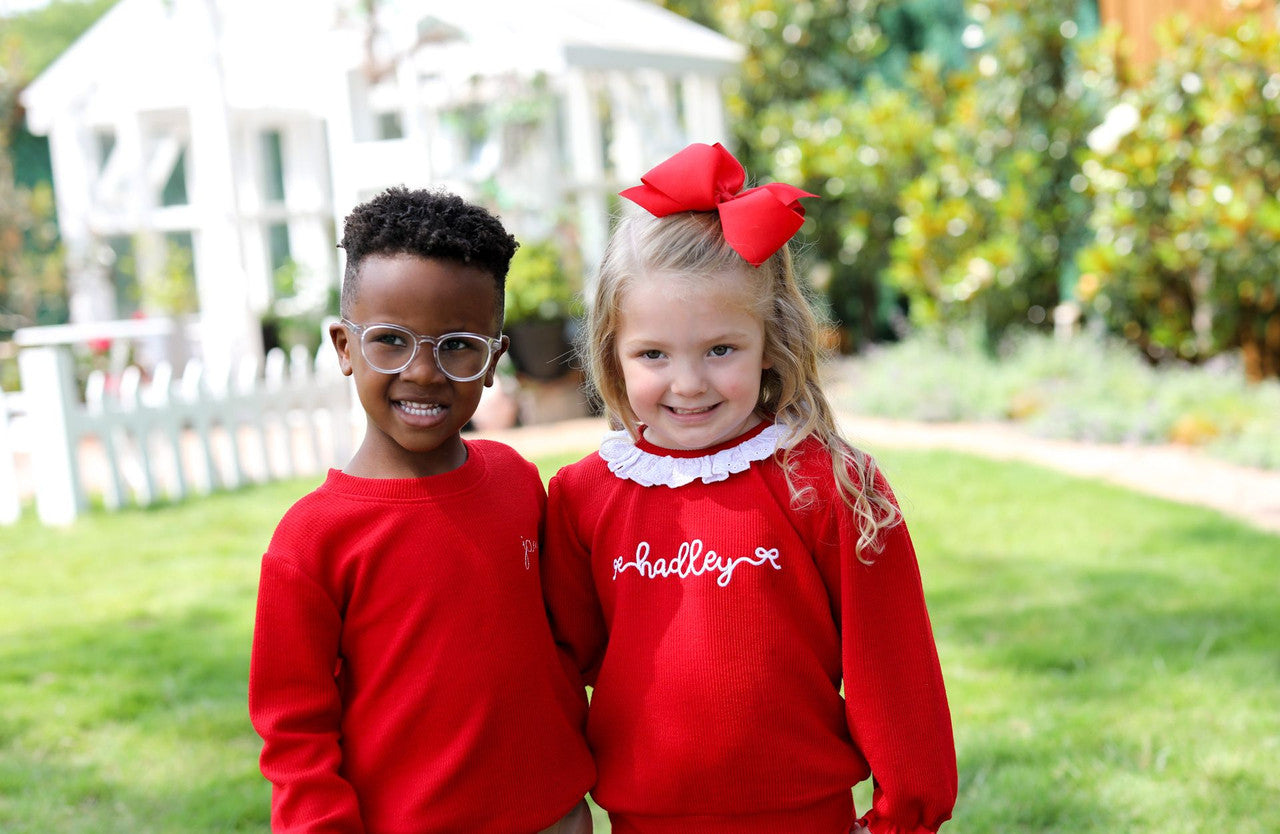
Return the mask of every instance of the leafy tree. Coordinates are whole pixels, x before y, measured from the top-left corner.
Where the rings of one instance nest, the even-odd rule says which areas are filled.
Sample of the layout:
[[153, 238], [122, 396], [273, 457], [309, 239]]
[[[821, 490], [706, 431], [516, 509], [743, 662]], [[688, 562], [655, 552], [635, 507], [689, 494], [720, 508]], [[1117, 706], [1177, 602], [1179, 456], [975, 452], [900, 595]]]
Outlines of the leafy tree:
[[767, 0], [673, 0], [667, 4], [720, 29], [748, 47], [741, 78], [730, 84], [729, 109], [748, 168], [799, 184], [825, 199], [808, 204], [816, 234], [810, 250], [835, 317], [846, 325], [852, 345], [890, 335], [899, 296], [909, 300], [912, 318], [920, 323], [978, 317], [994, 339], [1012, 323], [1046, 324], [1072, 274], [1073, 254], [1086, 235], [1087, 200], [1068, 186], [1079, 172], [1076, 157], [1097, 116], [1083, 86], [1073, 44], [1081, 29], [1097, 29], [1093, 3], [1063, 4], [1047, 0], [985, 0], [964, 5], [940, 0], [784, 3]]
[[1073, 41], [1079, 36], [1079, 24], [1053, 0], [988, 0], [969, 4], [975, 20], [975, 64], [944, 79], [945, 106], [937, 116], [922, 174], [903, 188], [889, 274], [911, 299], [912, 317], [923, 322], [978, 319], [992, 344], [1013, 325], [1047, 326], [1072, 274], [1074, 254], [1087, 235], [1088, 200], [1073, 187], [1087, 133], [1097, 123], [1097, 104], [1087, 93]]
[[967, 67], [971, 62], [969, 51], [962, 43], [961, 33], [970, 21], [963, 4], [952, 0], [899, 0], [899, 2], [881, 2], [877, 12], [877, 21], [882, 31], [884, 49], [874, 62], [874, 71], [899, 88], [914, 82], [911, 65], [916, 56], [928, 55], [938, 62], [943, 74]]
[[12, 39], [20, 56], [24, 82], [40, 74], [73, 42], [119, 0], [55, 0], [44, 7], [8, 18], [0, 22], [5, 40]]
[[1100, 52], [1096, 73], [1113, 108], [1095, 135], [1084, 165], [1089, 194], [1096, 202], [1092, 243], [1081, 253], [1080, 295], [1093, 315], [1157, 360], [1172, 357], [1198, 362], [1226, 350], [1241, 350], [1247, 375], [1253, 379], [1280, 376], [1280, 32], [1253, 19], [1213, 29], [1177, 17], [1159, 30], [1162, 56], [1149, 77], [1132, 84], [1114, 76], [1115, 50]]
[[800, 184], [825, 198], [808, 204], [816, 229], [809, 251], [835, 316], [850, 329], [853, 343], [884, 333], [893, 305], [886, 302], [885, 279], [908, 300], [916, 323], [980, 320], [992, 345], [1011, 325], [1048, 327], [1060, 301], [1081, 301], [1089, 315], [1132, 341], [1153, 359], [1175, 356], [1194, 361], [1239, 348], [1251, 378], [1280, 375], [1280, 59], [1280, 35], [1255, 23], [1212, 30], [1176, 22], [1163, 33], [1164, 55], [1148, 79], [1125, 78], [1114, 32], [1097, 39], [1097, 5], [1091, 0], [971, 0], [964, 6], [923, 0], [783, 3], [766, 0], [668, 0], [667, 5], [719, 29], [748, 47], [743, 72], [728, 88], [736, 141], [751, 171]]
[[66, 321], [67, 313], [63, 255], [58, 237], [46, 142], [26, 132], [17, 96], [28, 81], [44, 69], [117, 0], [88, 0], [84, 2], [57, 0], [46, 7], [4, 20], [0, 35], [0, 337], [8, 336], [16, 328], [33, 324]]
[[58, 244], [51, 187], [46, 182], [30, 188], [17, 184], [10, 150], [19, 112], [17, 104], [18, 84], [17, 60], [11, 43], [0, 42], [0, 337], [7, 336], [20, 327], [40, 322], [65, 320], [66, 311], [61, 252]]
[[718, 30], [747, 47], [741, 75], [727, 83], [727, 106], [737, 149], [752, 174], [789, 181], [824, 197], [807, 203], [812, 228], [822, 230], [811, 239], [812, 276], [824, 290], [834, 318], [844, 324], [852, 347], [885, 334], [893, 299], [880, 288], [896, 211], [893, 200], [902, 182], [919, 173], [920, 127], [931, 123], [934, 104], [906, 89], [917, 79], [904, 77], [917, 50], [939, 48], [931, 69], [936, 79], [966, 60], [958, 36], [965, 17], [961, 4], [948, 0], [669, 0], [664, 5]]
[[822, 231], [811, 236], [810, 258], [819, 262], [810, 274], [828, 299], [833, 316], [845, 325], [849, 348], [893, 335], [889, 328], [900, 313], [893, 306], [895, 297], [881, 286], [889, 264], [903, 185], [921, 176], [939, 114], [941, 85], [935, 66], [924, 61], [919, 73], [923, 83], [915, 91], [895, 88], [874, 77], [858, 98], [839, 91], [830, 91], [789, 109], [773, 108], [760, 118], [762, 140], [776, 138], [774, 171], [780, 179], [800, 183], [824, 199], [807, 202], [812, 226]]

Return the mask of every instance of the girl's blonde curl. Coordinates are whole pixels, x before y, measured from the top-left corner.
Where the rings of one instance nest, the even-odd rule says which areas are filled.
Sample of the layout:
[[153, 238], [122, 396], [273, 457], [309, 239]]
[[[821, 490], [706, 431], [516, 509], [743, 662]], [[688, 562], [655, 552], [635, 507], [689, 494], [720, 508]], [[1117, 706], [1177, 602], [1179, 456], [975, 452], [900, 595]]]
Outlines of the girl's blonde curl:
[[870, 561], [864, 554], [880, 550], [881, 532], [901, 522], [901, 513], [878, 481], [875, 459], [844, 439], [820, 382], [821, 353], [817, 318], [795, 275], [791, 252], [786, 245], [759, 267], [752, 267], [726, 243], [715, 212], [686, 212], [659, 218], [638, 211], [622, 219], [611, 237], [598, 274], [581, 348], [590, 379], [611, 423], [638, 438], [638, 419], [630, 407], [615, 346], [621, 306], [630, 283], [657, 274], [684, 276], [691, 280], [719, 278], [736, 272], [744, 277], [745, 303], [763, 319], [765, 335], [764, 356], [771, 366], [763, 371], [759, 410], [791, 430], [793, 441], [778, 453], [796, 506], [808, 506], [818, 499], [813, 484], [800, 484], [795, 477], [795, 446], [811, 434], [830, 452], [837, 491], [855, 516], [859, 532], [859, 559]]

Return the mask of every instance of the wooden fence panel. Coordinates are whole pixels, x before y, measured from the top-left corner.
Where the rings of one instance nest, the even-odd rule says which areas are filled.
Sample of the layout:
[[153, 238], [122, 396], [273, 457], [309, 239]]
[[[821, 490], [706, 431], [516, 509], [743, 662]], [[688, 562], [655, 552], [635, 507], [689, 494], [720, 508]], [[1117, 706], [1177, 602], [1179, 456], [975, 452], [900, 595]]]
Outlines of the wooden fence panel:
[[12, 414], [16, 407], [13, 396], [0, 389], [0, 524], [12, 524], [18, 520], [21, 510], [20, 495], [16, 462], [17, 442], [13, 437], [14, 424]]
[[[18, 356], [31, 428], [30, 449], [37, 514], [45, 524], [68, 524], [89, 505], [91, 488], [108, 509], [140, 505], [259, 482], [321, 472], [350, 458], [354, 396], [350, 381], [341, 375], [326, 344], [313, 358], [305, 349], [287, 356], [280, 350], [271, 351], [263, 369], [249, 359], [222, 378], [210, 378], [198, 361], [188, 364], [176, 379], [172, 368], [161, 364], [147, 381], [138, 368], [127, 368], [113, 388], [102, 374], [90, 376], [82, 403], [75, 386], [70, 353], [62, 347], [28, 347]], [[0, 492], [0, 523], [11, 523], [17, 516]], [[0, 468], [13, 458], [0, 449]]]
[[1276, 21], [1278, 3], [1274, 0], [1098, 0], [1099, 13], [1103, 24], [1116, 24], [1121, 28], [1130, 47], [1134, 64], [1139, 67], [1148, 66], [1159, 57], [1159, 49], [1155, 37], [1156, 28], [1160, 22], [1175, 15], [1181, 14], [1201, 23], [1216, 24], [1250, 14], [1263, 14]]

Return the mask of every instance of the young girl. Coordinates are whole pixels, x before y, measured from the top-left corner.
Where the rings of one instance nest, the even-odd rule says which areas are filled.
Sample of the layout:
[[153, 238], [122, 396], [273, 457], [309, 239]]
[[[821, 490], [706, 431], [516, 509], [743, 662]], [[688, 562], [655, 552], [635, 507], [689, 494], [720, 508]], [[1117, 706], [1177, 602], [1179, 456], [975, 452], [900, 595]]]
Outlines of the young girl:
[[[820, 386], [815, 321], [794, 277], [787, 242], [803, 221], [800, 190], [777, 183], [741, 192], [745, 174], [736, 160], [719, 145], [693, 145], [651, 171], [623, 195], [649, 211], [623, 220], [606, 249], [588, 322], [589, 371], [617, 431], [606, 436], [598, 452], [561, 470], [550, 483], [543, 583], [557, 640], [594, 689], [587, 734], [599, 768], [594, 797], [609, 813], [615, 834], [843, 834], [864, 829], [876, 834], [935, 831], [949, 817], [956, 795], [955, 755], [949, 713], [913, 547], [890, 489], [870, 458], [844, 441]], [[875, 777], [872, 807], [858, 817], [850, 788], [871, 775]]]

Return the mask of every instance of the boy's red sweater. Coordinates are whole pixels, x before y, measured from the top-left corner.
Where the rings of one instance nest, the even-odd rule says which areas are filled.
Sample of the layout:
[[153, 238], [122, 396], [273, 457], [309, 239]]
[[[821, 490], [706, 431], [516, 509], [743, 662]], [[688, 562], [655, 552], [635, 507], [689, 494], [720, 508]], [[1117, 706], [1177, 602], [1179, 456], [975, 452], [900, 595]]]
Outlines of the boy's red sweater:
[[297, 503], [282, 520], [263, 559], [250, 674], [249, 707], [254, 725], [264, 741], [260, 769], [273, 784], [272, 825], [276, 832], [401, 832], [452, 831], [528, 834], [553, 823], [579, 801], [594, 779], [593, 763], [583, 738], [586, 698], [571, 682], [552, 642], [541, 594], [538, 547], [545, 496], [536, 468], [502, 444], [472, 440], [467, 463], [453, 472], [421, 479], [362, 479], [331, 471], [323, 485]]
[[[857, 529], [851, 513], [834, 493], [830, 454], [814, 439], [799, 445], [795, 480], [814, 489], [808, 507], [795, 509], [784, 472], [772, 456], [718, 482], [646, 487], [614, 474], [598, 453], [561, 470], [551, 482], [544, 580], [554, 631], [594, 687], [587, 732], [600, 772], [593, 794], [620, 834], [761, 834], [784, 831], [845, 834], [855, 819], [849, 788], [873, 774], [877, 789], [864, 819], [874, 834], [934, 832], [949, 816], [956, 796], [955, 752], [947, 702], [912, 543], [904, 524], [889, 530], [872, 565], [856, 558]], [[721, 448], [681, 453], [639, 442], [640, 451], [669, 457], [706, 457], [756, 435], [763, 426]]]

